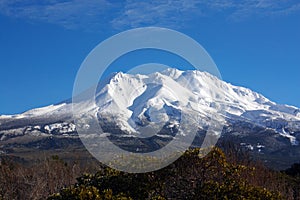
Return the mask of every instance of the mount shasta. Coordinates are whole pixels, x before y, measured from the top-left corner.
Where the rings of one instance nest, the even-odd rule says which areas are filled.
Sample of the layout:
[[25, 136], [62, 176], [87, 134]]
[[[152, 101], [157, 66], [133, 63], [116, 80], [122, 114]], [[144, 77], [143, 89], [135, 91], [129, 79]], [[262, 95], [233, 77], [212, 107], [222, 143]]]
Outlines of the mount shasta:
[[289, 167], [292, 163], [300, 161], [300, 109], [292, 106], [276, 104], [265, 97], [249, 89], [232, 85], [223, 81], [208, 73], [195, 70], [182, 71], [170, 68], [163, 71], [145, 75], [137, 74], [114, 73], [99, 83], [93, 100], [83, 100], [75, 105], [70, 100], [54, 105], [30, 110], [21, 114], [0, 116], [0, 156], [18, 155], [18, 148], [39, 150], [58, 149], [66, 149], [73, 145], [81, 145], [76, 129], [72, 109], [73, 105], [82, 112], [78, 119], [84, 119], [82, 123], [88, 126], [88, 122], [84, 121], [88, 115], [96, 116], [102, 129], [102, 137], [108, 137], [122, 148], [131, 151], [150, 151], [166, 144], [178, 134], [185, 135], [180, 129], [181, 123], [188, 123], [191, 128], [196, 131], [196, 136], [192, 146], [201, 146], [201, 142], [206, 132], [215, 123], [222, 125], [219, 134], [216, 129], [212, 128], [216, 135], [220, 136], [219, 141], [230, 141], [248, 149], [255, 158], [260, 158], [270, 166], [276, 168], [281, 169]]

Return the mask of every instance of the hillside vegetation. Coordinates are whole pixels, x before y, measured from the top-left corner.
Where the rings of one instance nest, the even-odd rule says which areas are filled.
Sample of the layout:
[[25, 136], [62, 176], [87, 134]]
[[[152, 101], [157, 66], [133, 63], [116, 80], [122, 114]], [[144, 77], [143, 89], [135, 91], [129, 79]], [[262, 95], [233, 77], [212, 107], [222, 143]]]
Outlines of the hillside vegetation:
[[201, 149], [197, 148], [189, 150], [178, 160], [166, 168], [153, 172], [141, 174], [134, 174], [122, 172], [103, 166], [99, 166], [97, 173], [84, 173], [87, 169], [83, 170], [76, 164], [67, 164], [58, 158], [54, 157], [34, 167], [27, 168], [10, 163], [2, 162], [0, 166], [0, 199], [35, 199], [64, 200], [103, 199], [107, 200], [120, 199], [236, 199], [300, 199], [299, 173], [300, 175], [299, 165], [295, 164], [289, 169], [284, 172], [277, 172], [264, 167], [261, 163], [252, 161], [245, 152], [234, 148], [227, 148], [226, 151], [216, 147], [205, 157], [200, 159]]

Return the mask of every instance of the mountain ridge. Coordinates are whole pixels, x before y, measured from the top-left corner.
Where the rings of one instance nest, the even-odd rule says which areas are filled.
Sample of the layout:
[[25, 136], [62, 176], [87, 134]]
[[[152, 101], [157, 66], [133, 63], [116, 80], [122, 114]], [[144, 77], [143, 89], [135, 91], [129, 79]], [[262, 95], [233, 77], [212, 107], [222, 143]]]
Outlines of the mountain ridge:
[[[182, 71], [170, 68], [163, 71], [146, 75], [136, 74], [128, 74], [120, 72], [112, 74], [108, 79], [98, 86], [95, 96], [95, 104], [92, 100], [80, 103], [79, 111], [82, 107], [84, 112], [88, 111], [97, 116], [105, 128], [105, 133], [114, 132], [137, 137], [146, 135], [137, 134], [145, 127], [157, 124], [163, 121], [161, 125], [174, 131], [180, 122], [181, 115], [186, 115], [198, 125], [199, 132], [205, 130], [209, 125], [208, 121], [216, 114], [221, 115], [225, 120], [222, 138], [230, 138], [237, 141], [242, 145], [257, 153], [267, 155], [278, 152], [280, 148], [285, 150], [291, 148], [294, 159], [300, 154], [299, 144], [300, 136], [300, 112], [299, 108], [292, 106], [277, 104], [262, 95], [244, 87], [235, 86], [225, 82], [208, 73], [195, 70]], [[33, 135], [74, 137], [77, 135], [73, 119], [72, 104], [66, 101], [63, 103], [30, 110], [18, 115], [0, 116], [0, 146], [11, 139], [21, 137], [27, 134]], [[194, 113], [189, 115], [184, 112], [185, 108]], [[164, 132], [160, 137], [171, 136]], [[193, 119], [192, 114], [198, 115], [197, 119]]]

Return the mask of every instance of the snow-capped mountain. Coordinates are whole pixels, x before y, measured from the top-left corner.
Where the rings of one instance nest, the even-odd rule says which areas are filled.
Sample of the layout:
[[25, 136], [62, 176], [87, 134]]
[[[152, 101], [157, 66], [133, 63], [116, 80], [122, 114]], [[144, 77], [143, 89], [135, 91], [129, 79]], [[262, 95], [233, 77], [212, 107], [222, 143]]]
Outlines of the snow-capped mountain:
[[[124, 116], [123, 126], [131, 127], [130, 123], [132, 120], [136, 122], [141, 121], [143, 117], [147, 117], [150, 112], [160, 120], [164, 117], [160, 111], [164, 108], [169, 108], [166, 112], [170, 111], [179, 113], [183, 108], [190, 107], [197, 112], [202, 113], [204, 116], [209, 113], [219, 112], [229, 119], [245, 120], [254, 124], [273, 129], [283, 134], [284, 136], [293, 138], [285, 132], [285, 128], [293, 127], [299, 124], [300, 120], [300, 110], [295, 107], [284, 105], [279, 105], [269, 100], [263, 96], [246, 88], [231, 85], [207, 73], [198, 71], [181, 71], [174, 69], [168, 69], [161, 72], [148, 75], [134, 75], [118, 73], [109, 80], [111, 81], [97, 92], [96, 97], [97, 112], [102, 114], [106, 113], [110, 116], [112, 113]], [[156, 121], [156, 119], [150, 119], [150, 121]]]
[[185, 71], [174, 69], [165, 69], [167, 70], [146, 75], [118, 73], [113, 74], [100, 84], [95, 94], [95, 99], [79, 102], [74, 105], [69, 101], [60, 104], [34, 109], [18, 115], [0, 116], [0, 143], [7, 144], [10, 139], [28, 135], [39, 136], [76, 137], [75, 125], [73, 121], [72, 105], [84, 115], [96, 115], [104, 132], [110, 134], [145, 138], [155, 135], [152, 130], [146, 128], [151, 127], [157, 131], [158, 137], [170, 136], [170, 132], [158, 132], [163, 128], [174, 131], [182, 123], [183, 115], [200, 132], [207, 129], [213, 116], [219, 115], [223, 119], [219, 122], [224, 125], [222, 138], [229, 138], [260, 154], [275, 153], [282, 149], [295, 152], [293, 156], [299, 157], [298, 141], [300, 140], [300, 109], [292, 106], [276, 104], [265, 97], [249, 89], [232, 85], [223, 81], [208, 73], [195, 70]]

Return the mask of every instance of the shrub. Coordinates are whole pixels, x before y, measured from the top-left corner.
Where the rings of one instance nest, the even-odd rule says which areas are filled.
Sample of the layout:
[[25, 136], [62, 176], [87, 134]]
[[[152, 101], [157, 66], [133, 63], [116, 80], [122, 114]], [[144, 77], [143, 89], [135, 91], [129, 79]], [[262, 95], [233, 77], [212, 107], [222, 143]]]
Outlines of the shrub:
[[[283, 182], [278, 179], [279, 174], [275, 174], [271, 171], [266, 170], [265, 177], [259, 177], [261, 174], [255, 167], [247, 166], [237, 163], [230, 163], [221, 149], [215, 147], [204, 159], [200, 156], [203, 150], [196, 148], [188, 151], [179, 159], [169, 166], [158, 171], [142, 174], [133, 174], [121, 172], [109, 168], [105, 168], [93, 175], [89, 174], [85, 174], [77, 179], [77, 183], [71, 187], [62, 189], [59, 193], [52, 195], [49, 199], [53, 200], [68, 199], [90, 199], [88, 198], [111, 199], [123, 198], [134, 199], [266, 199], [283, 199], [282, 196], [288, 194], [285, 190], [279, 191], [274, 190], [273, 186], [277, 184], [277, 187], [282, 186]], [[266, 187], [256, 179], [268, 177], [268, 181], [273, 183], [270, 188]], [[105, 198], [105, 191], [109, 191], [110, 195]]]

